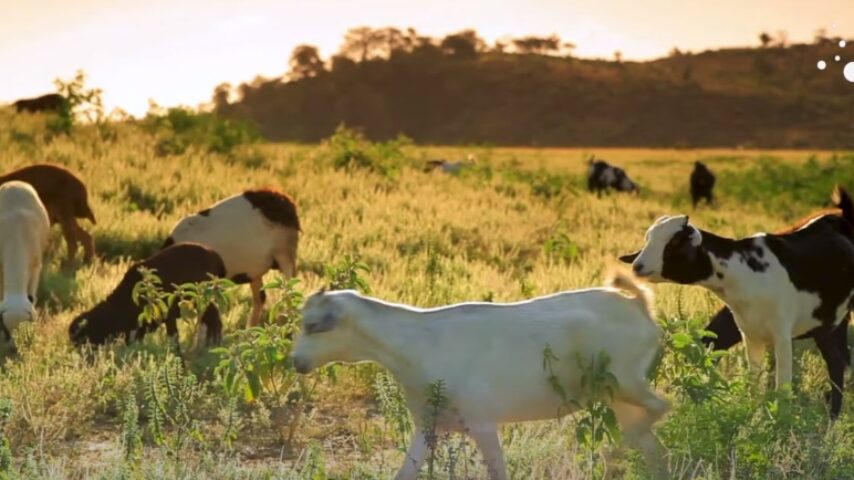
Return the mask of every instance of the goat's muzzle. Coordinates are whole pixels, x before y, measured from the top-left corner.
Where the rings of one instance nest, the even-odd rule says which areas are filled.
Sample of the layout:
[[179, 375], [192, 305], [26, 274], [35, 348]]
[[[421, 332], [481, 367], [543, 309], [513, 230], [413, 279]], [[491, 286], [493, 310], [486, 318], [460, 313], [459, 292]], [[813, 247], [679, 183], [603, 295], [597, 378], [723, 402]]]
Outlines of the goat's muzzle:
[[295, 369], [297, 373], [302, 374], [308, 374], [311, 370], [311, 366], [309, 361], [302, 357], [298, 357], [294, 356], [293, 359], [293, 364]]

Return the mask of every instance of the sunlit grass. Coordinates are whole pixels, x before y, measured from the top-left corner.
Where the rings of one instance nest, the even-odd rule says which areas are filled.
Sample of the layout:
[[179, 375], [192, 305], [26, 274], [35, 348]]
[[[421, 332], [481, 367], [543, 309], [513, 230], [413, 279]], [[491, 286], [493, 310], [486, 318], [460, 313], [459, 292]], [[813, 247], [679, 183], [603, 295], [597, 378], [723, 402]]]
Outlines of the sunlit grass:
[[[134, 347], [118, 345], [95, 352], [72, 350], [66, 335], [72, 317], [106, 296], [131, 262], [157, 249], [175, 221], [226, 196], [257, 186], [274, 186], [294, 196], [304, 229], [300, 247], [300, 289], [309, 293], [323, 284], [323, 266], [340, 261], [346, 253], [355, 255], [371, 268], [366, 278], [374, 295], [391, 300], [425, 306], [468, 300], [514, 301], [531, 295], [599, 285], [619, 254], [640, 248], [645, 228], [661, 214], [690, 213], [694, 223], [727, 236], [783, 227], [785, 220], [757, 204], [721, 197], [718, 207], [690, 210], [687, 179], [694, 160], [704, 160], [716, 171], [742, 171], [766, 154], [790, 164], [802, 164], [812, 152], [775, 152], [702, 150], [554, 149], [407, 146], [399, 170], [386, 175], [362, 169], [334, 169], [329, 145], [260, 145], [256, 157], [224, 156], [192, 148], [181, 156], [157, 156], [155, 138], [131, 124], [117, 126], [117, 140], [104, 141], [88, 129], [46, 141], [40, 117], [15, 118], [10, 111], [0, 111], [0, 165], [3, 171], [38, 161], [60, 162], [78, 173], [87, 183], [98, 225], [82, 224], [94, 234], [101, 259], [68, 273], [58, 268], [64, 245], [56, 234], [41, 287], [41, 319], [19, 337], [18, 353], [6, 352], [0, 371], [0, 399], [12, 400], [12, 418], [0, 431], [10, 440], [14, 463], [12, 478], [167, 478], [175, 474], [169, 450], [145, 433], [139, 469], [128, 472], [122, 444], [124, 397], [138, 395], [141, 428], [150, 425], [141, 380], [168, 355], [163, 332]], [[268, 395], [251, 404], [239, 399], [234, 409], [239, 426], [233, 448], [222, 444], [226, 399], [214, 376], [212, 355], [191, 351], [187, 364], [200, 382], [201, 398], [194, 406], [200, 437], [184, 454], [183, 478], [389, 478], [401, 462], [400, 440], [376, 408], [373, 366], [334, 368], [335, 379], [317, 377], [316, 391], [305, 404], [295, 392], [279, 397]], [[765, 411], [761, 394], [737, 388], [719, 404], [693, 404], [672, 387], [672, 378], [658, 378], [656, 387], [675, 402], [675, 409], [659, 428], [664, 443], [674, 451], [673, 468], [680, 478], [845, 478], [854, 464], [853, 405], [847, 398], [841, 421], [829, 428], [821, 397], [827, 383], [819, 356], [805, 347], [800, 354], [794, 411], [789, 425]], [[584, 478], [571, 419], [506, 427], [503, 436], [513, 478]], [[679, 316], [703, 323], [721, 303], [704, 289], [667, 285], [656, 287], [658, 316], [662, 321]], [[594, 154], [624, 167], [645, 189], [639, 197], [613, 194], [598, 198], [581, 189], [589, 155]], [[433, 158], [462, 159], [471, 152], [479, 158], [476, 168], [458, 175], [421, 171], [421, 161]], [[241, 328], [248, 313], [247, 292], [241, 291], [240, 303], [225, 316], [226, 333]], [[524, 172], [541, 171], [564, 177], [546, 196]], [[470, 445], [463, 462], [470, 476], [484, 476]], [[726, 371], [735, 378], [744, 373], [740, 353], [724, 362]], [[644, 478], [642, 462], [631, 462], [630, 478]], [[545, 245], [554, 237], [570, 249], [549, 251]], [[288, 429], [301, 408], [295, 433]], [[815, 152], [821, 162], [832, 152]], [[794, 207], [806, 213], [816, 205]]]

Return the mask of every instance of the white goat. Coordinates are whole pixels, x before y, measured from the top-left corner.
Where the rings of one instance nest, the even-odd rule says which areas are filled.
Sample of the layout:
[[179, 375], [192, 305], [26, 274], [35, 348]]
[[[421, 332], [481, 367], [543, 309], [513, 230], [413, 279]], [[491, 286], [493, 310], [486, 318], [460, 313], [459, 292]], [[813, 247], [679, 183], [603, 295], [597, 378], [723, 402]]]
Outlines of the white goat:
[[0, 330], [8, 339], [21, 322], [35, 319], [34, 303], [42, 267], [42, 257], [48, 243], [50, 224], [47, 212], [33, 187], [25, 182], [11, 181], [0, 186], [0, 253], [3, 265], [3, 299], [0, 308]]
[[828, 396], [831, 406], [831, 416], [836, 417], [840, 411], [845, 368], [848, 364], [846, 339], [849, 310], [854, 308], [854, 203], [844, 190], [838, 189], [835, 194], [837, 207], [841, 210], [813, 218], [807, 223], [780, 234], [759, 234], [743, 239], [727, 239], [696, 228], [685, 215], [660, 217], [646, 232], [646, 243], [641, 251], [621, 257], [622, 262], [632, 263], [636, 274], [656, 282], [671, 282], [704, 286], [718, 295], [732, 310], [735, 322], [743, 337], [751, 368], [755, 373], [761, 367], [767, 346], [773, 346], [776, 359], [776, 387], [780, 387], [792, 381], [792, 337], [813, 336], [827, 363], [833, 387]]
[[[504, 423], [557, 418], [573, 410], [552, 387], [543, 363], [547, 345], [557, 358], [551, 367], [571, 400], [581, 400], [581, 369], [578, 364], [605, 351], [611, 361], [609, 368], [619, 382], [612, 404], [626, 439], [642, 450], [651, 467], [660, 468], [663, 451], [650, 428], [668, 409], [668, 404], [651, 391], [645, 376], [659, 346], [660, 330], [650, 316], [648, 293], [628, 277], [618, 276], [612, 284], [631, 292], [635, 298], [626, 297], [613, 287], [565, 292], [511, 304], [467, 303], [429, 309], [389, 303], [350, 291], [319, 292], [309, 297], [304, 308], [302, 331], [297, 340], [293, 360], [297, 372], [306, 373], [329, 362], [374, 361], [389, 369], [405, 390], [407, 404], [415, 420], [415, 431], [397, 480], [415, 479], [429, 449], [424, 427], [469, 434], [480, 449], [492, 479], [508, 478], [497, 429]], [[426, 396], [428, 385], [441, 380], [449, 403], [432, 425], [426, 425], [429, 405]]]
[[253, 297], [253, 310], [247, 325], [259, 325], [266, 294], [261, 288], [263, 275], [271, 269], [279, 269], [288, 279], [295, 275], [300, 226], [295, 204], [287, 195], [271, 190], [251, 190], [224, 199], [199, 213], [181, 219], [173, 228], [163, 248], [179, 242], [195, 242], [207, 246], [219, 254], [225, 264], [227, 276], [237, 283], [249, 283]]

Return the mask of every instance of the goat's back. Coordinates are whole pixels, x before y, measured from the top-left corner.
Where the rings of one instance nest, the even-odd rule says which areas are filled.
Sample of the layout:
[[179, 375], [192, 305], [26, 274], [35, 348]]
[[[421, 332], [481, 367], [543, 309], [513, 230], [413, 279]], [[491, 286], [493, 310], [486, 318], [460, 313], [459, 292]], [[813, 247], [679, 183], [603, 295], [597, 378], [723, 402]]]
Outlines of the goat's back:
[[406, 390], [418, 398], [418, 389], [440, 378], [454, 397], [454, 407], [463, 410], [468, 418], [505, 422], [555, 418], [562, 401], [549, 379], [550, 370], [571, 398], [577, 398], [583, 368], [602, 353], [609, 359], [609, 368], [620, 384], [633, 385], [645, 382], [644, 377], [657, 352], [660, 330], [635, 299], [626, 297], [614, 289], [592, 289], [555, 295], [515, 304], [465, 304], [444, 310], [435, 325], [432, 319], [425, 319], [425, 327], [430, 333], [421, 332], [430, 341], [409, 347], [408, 351], [425, 370], [424, 378]]
[[268, 271], [273, 265], [273, 254], [281, 243], [296, 238], [293, 233], [299, 229], [298, 221], [287, 226], [278, 220], [289, 218], [288, 213], [277, 209], [277, 204], [266, 197], [261, 196], [251, 197], [244, 193], [229, 197], [218, 202], [207, 209], [179, 220], [173, 228], [169, 236], [171, 242], [196, 242], [210, 247], [221, 256], [229, 276], [241, 274], [256, 278]]
[[47, 212], [36, 191], [31, 185], [20, 181], [12, 181], [0, 185], [0, 234], [4, 239], [9, 237], [14, 232], [18, 232], [26, 242], [36, 245], [40, 253], [46, 247], [49, 231], [49, 221]]
[[37, 192], [47, 210], [52, 223], [58, 222], [67, 211], [77, 218], [85, 218], [95, 223], [95, 218], [88, 203], [88, 193], [85, 184], [75, 175], [67, 169], [61, 166], [49, 164], [35, 164], [18, 169], [0, 177], [0, 183], [16, 180], [25, 182], [31, 185]]

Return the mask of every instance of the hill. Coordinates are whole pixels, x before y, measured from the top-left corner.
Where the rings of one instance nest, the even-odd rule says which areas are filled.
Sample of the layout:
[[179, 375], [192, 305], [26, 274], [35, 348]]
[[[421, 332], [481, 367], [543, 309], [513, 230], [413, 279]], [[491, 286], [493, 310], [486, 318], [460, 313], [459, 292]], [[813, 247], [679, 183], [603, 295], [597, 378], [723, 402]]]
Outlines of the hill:
[[[391, 49], [387, 56], [333, 57], [329, 69], [321, 65], [288, 79], [259, 80], [238, 87], [238, 100], [228, 103], [221, 91], [215, 107], [220, 114], [254, 121], [266, 136], [275, 140], [313, 142], [330, 135], [340, 123], [361, 130], [372, 140], [388, 139], [402, 133], [419, 143], [434, 144], [485, 143], [499, 145], [568, 146], [637, 146], [799, 148], [853, 148], [854, 85], [842, 77], [844, 62], [834, 62], [832, 56], [846, 52], [831, 41], [782, 47], [728, 49], [693, 54], [676, 52], [669, 57], [647, 62], [603, 61], [533, 53], [509, 53], [492, 50], [464, 52], [421, 38], [424, 43], [419, 47]], [[821, 58], [829, 63], [823, 72], [815, 66]]]

